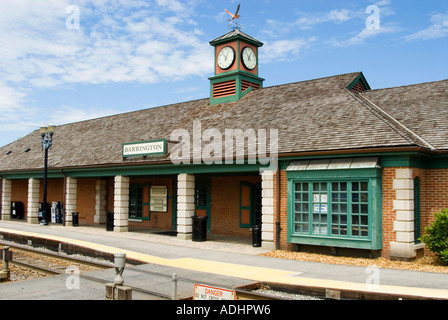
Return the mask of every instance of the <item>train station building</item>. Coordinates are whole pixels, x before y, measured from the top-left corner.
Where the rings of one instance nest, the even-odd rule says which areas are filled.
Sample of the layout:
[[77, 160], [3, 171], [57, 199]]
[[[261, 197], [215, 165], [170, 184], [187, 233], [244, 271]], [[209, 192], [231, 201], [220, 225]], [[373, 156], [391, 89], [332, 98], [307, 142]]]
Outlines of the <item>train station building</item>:
[[[261, 226], [261, 246], [267, 249], [310, 250], [319, 249], [342, 253], [351, 250], [393, 258], [411, 259], [429, 252], [418, 239], [437, 211], [448, 208], [448, 80], [391, 88], [372, 90], [363, 74], [358, 72], [264, 88], [258, 54], [262, 55], [263, 43], [236, 29], [210, 42], [215, 49], [215, 74], [209, 77], [211, 97], [58, 126], [48, 156], [47, 203], [63, 203], [63, 219], [51, 221], [72, 227], [74, 214], [80, 225], [106, 224], [108, 215], [113, 217], [113, 232], [127, 232], [135, 228], [175, 232], [178, 238], [192, 241], [194, 216], [207, 216], [207, 231], [211, 234], [251, 237], [254, 226]], [[37, 130], [0, 149], [1, 220], [19, 219], [25, 223], [38, 224], [44, 188], [44, 153], [41, 146], [41, 133]]]

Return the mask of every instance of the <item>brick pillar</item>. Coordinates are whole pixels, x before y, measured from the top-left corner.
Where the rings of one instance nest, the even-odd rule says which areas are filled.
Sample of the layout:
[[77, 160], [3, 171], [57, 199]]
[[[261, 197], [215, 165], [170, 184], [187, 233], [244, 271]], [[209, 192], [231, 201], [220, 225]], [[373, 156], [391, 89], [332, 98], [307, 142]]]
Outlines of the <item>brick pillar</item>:
[[393, 225], [393, 230], [396, 234], [396, 242], [390, 242], [390, 256], [394, 258], [413, 258], [416, 256], [414, 240], [414, 183], [412, 177], [412, 168], [398, 168], [393, 183], [393, 187], [396, 193], [395, 199], [393, 202], [393, 208], [396, 213], [396, 219]]
[[114, 186], [114, 232], [128, 232], [129, 218], [129, 186], [130, 178], [123, 176], [116, 176]]
[[27, 219], [28, 223], [33, 224], [38, 224], [39, 222], [39, 207], [40, 185], [40, 179], [30, 178], [28, 181], [28, 200], [27, 215]]
[[184, 240], [192, 240], [192, 218], [195, 214], [195, 176], [190, 174], [178, 174], [177, 207], [177, 238]]
[[106, 181], [104, 180], [97, 180], [96, 185], [96, 197], [94, 222], [98, 224], [102, 224], [106, 223]]
[[65, 211], [66, 212], [65, 219], [65, 226], [73, 226], [73, 222], [72, 215], [73, 212], [76, 212], [77, 208], [77, 179], [75, 178], [67, 177], [66, 180], [66, 190]]
[[1, 214], [2, 220], [10, 220], [11, 216], [11, 180], [3, 179], [2, 182], [2, 210]]
[[274, 213], [274, 185], [275, 171], [267, 170], [262, 172], [262, 239], [262, 248], [269, 250], [275, 250], [274, 235], [274, 226], [275, 222]]

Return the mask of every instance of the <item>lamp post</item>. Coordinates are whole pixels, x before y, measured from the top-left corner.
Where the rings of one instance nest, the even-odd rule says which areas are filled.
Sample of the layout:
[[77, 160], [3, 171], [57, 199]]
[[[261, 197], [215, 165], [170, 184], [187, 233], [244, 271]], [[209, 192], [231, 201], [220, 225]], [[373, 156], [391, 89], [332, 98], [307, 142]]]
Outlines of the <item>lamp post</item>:
[[40, 127], [41, 141], [42, 149], [45, 153], [44, 158], [44, 174], [43, 197], [43, 201], [42, 216], [41, 225], [48, 226], [48, 215], [46, 203], [47, 203], [47, 192], [48, 158], [48, 150], [52, 147], [53, 137], [55, 130], [55, 125], [51, 124], [47, 126], [49, 127], [43, 126]]

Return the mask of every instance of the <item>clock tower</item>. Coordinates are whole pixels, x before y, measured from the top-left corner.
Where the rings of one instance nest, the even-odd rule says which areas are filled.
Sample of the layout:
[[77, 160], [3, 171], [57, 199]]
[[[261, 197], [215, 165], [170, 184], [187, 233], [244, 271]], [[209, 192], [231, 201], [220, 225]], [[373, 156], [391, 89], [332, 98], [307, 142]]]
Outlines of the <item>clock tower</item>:
[[264, 45], [263, 43], [246, 34], [238, 29], [234, 29], [228, 33], [214, 40], [209, 42], [215, 49], [215, 75], [210, 78], [210, 105], [228, 102], [237, 101], [250, 91], [262, 88], [264, 79], [258, 77], [258, 48]]

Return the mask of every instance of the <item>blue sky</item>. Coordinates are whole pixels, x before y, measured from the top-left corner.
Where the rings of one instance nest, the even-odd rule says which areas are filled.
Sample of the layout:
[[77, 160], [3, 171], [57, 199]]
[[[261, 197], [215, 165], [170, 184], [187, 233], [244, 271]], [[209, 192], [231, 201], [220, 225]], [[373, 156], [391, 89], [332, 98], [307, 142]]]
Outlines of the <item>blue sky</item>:
[[[0, 0], [0, 146], [8, 144], [45, 124], [52, 123], [59, 125], [97, 117], [209, 97], [209, 77], [213, 75], [213, 49], [208, 42], [229, 31], [227, 9], [234, 12], [241, 3], [240, 21], [243, 31], [265, 43], [260, 52], [260, 76], [266, 79], [265, 87], [352, 72], [363, 71], [372, 89], [448, 79], [448, 0], [409, 1], [399, 0], [356, 0], [348, 1], [326, 0], [251, 0], [229, 1], [131, 0]], [[372, 4], [379, 10], [370, 11], [366, 10]]]

